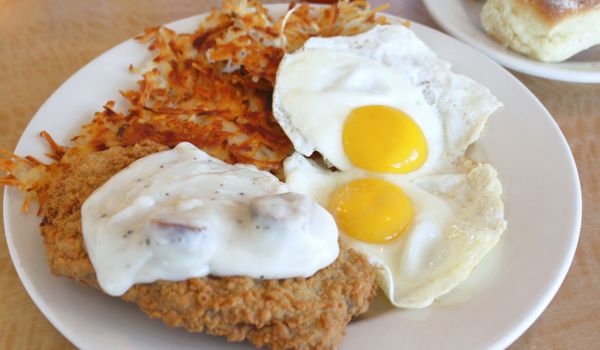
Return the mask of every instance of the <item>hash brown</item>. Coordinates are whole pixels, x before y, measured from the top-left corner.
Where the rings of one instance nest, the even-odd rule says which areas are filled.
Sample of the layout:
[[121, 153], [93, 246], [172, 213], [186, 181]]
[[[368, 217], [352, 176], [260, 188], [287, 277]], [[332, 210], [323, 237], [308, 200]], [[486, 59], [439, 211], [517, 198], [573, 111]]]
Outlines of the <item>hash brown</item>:
[[371, 8], [367, 1], [342, 0], [331, 6], [313, 7], [306, 3], [290, 4], [289, 15], [277, 20], [270, 17], [267, 9], [256, 0], [223, 0], [222, 8], [214, 10], [192, 34], [179, 34], [167, 28], [149, 28], [136, 38], [157, 55], [144, 67], [130, 67], [130, 71], [142, 74], [137, 89], [120, 92], [130, 104], [127, 111], [116, 110], [114, 101], [108, 101], [100, 112], [73, 137], [70, 145], [59, 146], [47, 133], [41, 132], [51, 147], [50, 155], [55, 163], [45, 164], [30, 156], [23, 158], [5, 151], [0, 153], [0, 169], [8, 174], [0, 179], [0, 184], [16, 186], [26, 193], [27, 201], [38, 200], [43, 205], [47, 189], [57, 169], [73, 155], [104, 150], [116, 146], [131, 146], [148, 139], [172, 148], [181, 141], [190, 142], [212, 156], [230, 163], [249, 163], [280, 176], [282, 162], [294, 149], [272, 115], [271, 102], [275, 74], [283, 54], [301, 47], [308, 38], [315, 36], [353, 35], [370, 29], [377, 24], [387, 23], [383, 16], [376, 15], [388, 5]]

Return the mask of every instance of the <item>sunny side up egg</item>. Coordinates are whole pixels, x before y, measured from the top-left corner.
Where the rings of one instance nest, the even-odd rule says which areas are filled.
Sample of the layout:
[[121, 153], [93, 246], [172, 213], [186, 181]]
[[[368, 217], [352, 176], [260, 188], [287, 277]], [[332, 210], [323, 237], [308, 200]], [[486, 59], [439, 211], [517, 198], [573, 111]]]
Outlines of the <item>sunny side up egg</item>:
[[440, 158], [443, 147], [443, 129], [441, 121], [435, 114], [435, 110], [427, 103], [422, 93], [405, 78], [376, 61], [355, 54], [327, 48], [302, 51], [285, 57], [280, 66], [274, 98], [278, 107], [275, 115], [297, 150], [307, 156], [315, 150], [322, 154], [326, 160], [337, 168], [344, 171], [360, 168], [376, 172], [406, 173], [429, 168], [435, 160]]
[[286, 181], [291, 190], [311, 197], [333, 214], [344, 239], [354, 249], [366, 255], [371, 263], [377, 268], [379, 286], [395, 306], [407, 308], [420, 308], [429, 306], [435, 299], [451, 290], [466, 278], [482, 259], [497, 243], [506, 225], [503, 216], [503, 204], [501, 200], [501, 186], [494, 169], [487, 164], [474, 166], [467, 174], [427, 175], [413, 181], [398, 176], [383, 174], [375, 175], [356, 172], [335, 172], [325, 169], [296, 152], [284, 162]]
[[[425, 307], [463, 281], [486, 254], [494, 247], [505, 227], [500, 181], [491, 165], [479, 165], [465, 159], [466, 148], [478, 139], [490, 114], [502, 105], [487, 89], [469, 78], [451, 72], [449, 63], [441, 60], [409, 29], [400, 25], [376, 26], [368, 32], [350, 37], [311, 38], [300, 51], [285, 56], [280, 64], [273, 99], [274, 115], [298, 151], [283, 163], [286, 181], [292, 191], [311, 196], [332, 213], [343, 238], [356, 250], [366, 255], [377, 268], [380, 286], [395, 306], [410, 308]], [[327, 166], [338, 170], [332, 171], [304, 158], [316, 151], [322, 155]]]
[[366, 33], [348, 37], [310, 38], [299, 51], [285, 55], [280, 64], [273, 96], [274, 116], [292, 142], [297, 151], [308, 157], [316, 150], [324, 157], [327, 163], [342, 171], [359, 170], [403, 174], [410, 177], [426, 174], [453, 171], [458, 166], [468, 146], [479, 138], [489, 115], [502, 105], [488, 89], [469, 78], [452, 72], [449, 63], [440, 59], [410, 30], [402, 25], [375, 26]]

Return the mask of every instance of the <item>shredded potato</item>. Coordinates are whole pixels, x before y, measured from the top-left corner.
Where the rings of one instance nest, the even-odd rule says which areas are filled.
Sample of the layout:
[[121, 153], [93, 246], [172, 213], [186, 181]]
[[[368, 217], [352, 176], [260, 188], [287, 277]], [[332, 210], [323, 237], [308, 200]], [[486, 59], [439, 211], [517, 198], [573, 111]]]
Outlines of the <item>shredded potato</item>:
[[291, 4], [287, 15], [277, 20], [270, 17], [267, 10], [257, 0], [223, 0], [223, 7], [212, 12], [193, 34], [178, 34], [167, 28], [150, 28], [136, 38], [158, 54], [146, 67], [130, 67], [130, 71], [143, 73], [137, 89], [120, 92], [130, 104], [128, 111], [116, 111], [114, 101], [107, 102], [102, 111], [96, 113], [92, 121], [84, 125], [69, 147], [60, 146], [45, 132], [40, 133], [49, 143], [53, 164], [44, 164], [32, 157], [21, 158], [4, 150], [0, 156], [0, 169], [8, 174], [0, 179], [0, 184], [16, 186], [26, 194], [25, 211], [30, 200], [37, 199], [42, 206], [47, 195], [45, 191], [57, 172], [70, 166], [73, 155], [103, 150], [116, 146], [129, 146], [148, 139], [172, 147], [183, 141], [191, 142], [211, 155], [230, 163], [249, 163], [278, 174], [283, 160], [292, 152], [292, 145], [272, 116], [271, 105], [272, 92], [278, 65], [284, 54], [298, 49], [311, 36], [352, 35], [366, 31], [376, 24], [386, 23], [384, 18], [376, 14], [386, 7], [371, 9], [366, 1], [341, 1], [335, 5], [314, 7], [304, 3], [299, 5]]

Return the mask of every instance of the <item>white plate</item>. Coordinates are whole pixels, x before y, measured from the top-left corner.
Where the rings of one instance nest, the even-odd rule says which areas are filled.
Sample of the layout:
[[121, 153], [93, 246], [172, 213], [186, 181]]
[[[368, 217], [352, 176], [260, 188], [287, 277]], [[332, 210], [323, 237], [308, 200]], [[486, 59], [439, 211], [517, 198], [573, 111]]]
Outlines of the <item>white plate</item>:
[[[475, 50], [446, 35], [414, 23], [413, 30], [442, 57], [452, 62], [455, 70], [473, 77], [490, 88], [505, 103], [505, 107], [492, 118], [479, 145], [486, 156], [498, 170], [505, 189], [506, 214], [509, 224], [501, 243], [459, 290], [429, 309], [412, 311], [390, 309], [385, 302], [377, 302], [368, 316], [353, 322], [348, 329], [341, 349], [428, 349], [439, 348], [441, 343], [445, 349], [467, 349], [504, 348], [516, 339], [542, 312], [556, 292], [565, 276], [575, 251], [581, 221], [581, 195], [575, 164], [565, 139], [549, 114], [530, 92], [509, 73]], [[86, 349], [251, 349], [248, 344], [229, 344], [224, 339], [167, 328], [159, 321], [149, 319], [135, 306], [50, 274], [34, 209], [25, 216], [20, 210], [23, 197], [15, 188], [6, 188], [4, 200], [5, 231], [9, 249], [18, 274], [32, 299], [55, 327], [77, 346]], [[150, 57], [144, 46], [129, 40], [108, 51], [84, 67], [63, 84], [42, 106], [23, 133], [15, 152], [21, 155], [31, 154], [41, 158], [47, 148], [38, 135], [41, 130], [48, 130], [59, 143], [65, 144], [105, 101], [118, 95], [118, 89], [134, 88], [136, 78], [127, 73], [129, 64], [137, 65]], [[194, 30], [202, 15], [171, 23], [169, 27], [181, 32]], [[274, 15], [282, 14], [287, 5], [269, 6]]]
[[480, 13], [484, 1], [474, 0], [424, 0], [425, 5], [436, 22], [449, 33], [483, 52], [504, 66], [527, 74], [555, 80], [583, 83], [600, 83], [600, 46], [596, 46], [581, 53], [564, 62], [558, 63], [545, 63], [537, 61], [515, 52], [505, 47], [494, 40], [485, 33], [480, 23]]

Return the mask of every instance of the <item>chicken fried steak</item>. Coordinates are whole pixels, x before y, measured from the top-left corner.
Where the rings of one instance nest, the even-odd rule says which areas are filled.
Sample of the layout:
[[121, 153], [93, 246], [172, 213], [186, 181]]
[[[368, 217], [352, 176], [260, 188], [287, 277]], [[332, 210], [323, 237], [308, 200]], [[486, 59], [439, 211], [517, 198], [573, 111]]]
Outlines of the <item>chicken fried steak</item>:
[[[365, 258], [341, 244], [340, 255], [335, 262], [309, 278], [297, 278], [278, 280], [258, 280], [247, 277], [214, 277], [194, 278], [179, 282], [159, 281], [152, 283], [135, 285], [122, 296], [123, 300], [136, 303], [149, 317], [161, 319], [169, 326], [185, 328], [190, 331], [226, 336], [229, 341], [240, 341], [247, 340], [259, 347], [266, 346], [273, 349], [333, 349], [338, 345], [351, 318], [366, 311], [376, 290], [374, 272]], [[48, 189], [48, 197], [41, 209], [42, 222], [41, 229], [52, 272], [56, 275], [68, 277], [82, 283], [99, 288], [93, 267], [87, 255], [81, 229], [81, 206], [87, 197], [113, 175], [137, 159], [167, 148], [154, 142], [144, 142], [131, 147], [114, 147], [104, 151], [75, 155], [62, 169]]]

